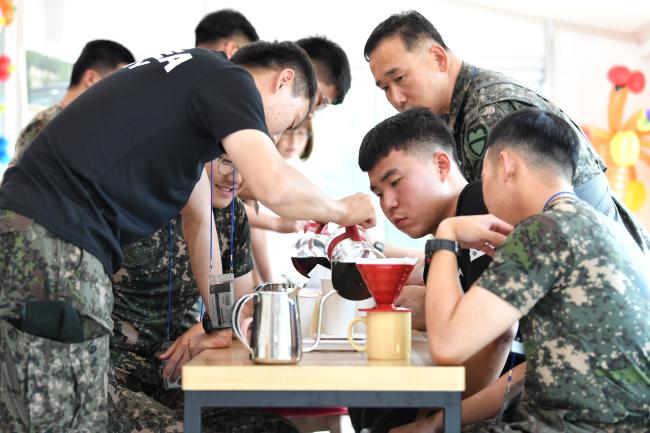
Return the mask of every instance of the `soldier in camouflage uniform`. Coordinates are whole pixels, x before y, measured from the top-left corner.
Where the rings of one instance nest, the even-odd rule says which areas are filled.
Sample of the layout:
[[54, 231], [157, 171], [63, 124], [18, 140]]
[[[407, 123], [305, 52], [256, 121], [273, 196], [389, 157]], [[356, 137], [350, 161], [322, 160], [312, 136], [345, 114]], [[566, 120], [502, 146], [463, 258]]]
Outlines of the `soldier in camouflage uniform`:
[[36, 115], [20, 133], [15, 145], [14, 155], [10, 164], [14, 164], [22, 155], [27, 145], [31, 143], [45, 126], [50, 123], [51, 120], [64, 109], [60, 103], [52, 106], [36, 114]]
[[479, 179], [487, 140], [493, 127], [508, 114], [527, 107], [534, 107], [551, 112], [563, 118], [577, 131], [580, 141], [580, 153], [578, 166], [573, 179], [573, 187], [580, 198], [586, 201], [602, 213], [624, 224], [630, 234], [645, 253], [650, 253], [650, 235], [617, 198], [611, 196], [604, 173], [606, 166], [578, 126], [564, 113], [550, 101], [511, 79], [498, 73], [478, 68], [462, 61], [449, 50], [439, 33], [429, 21], [415, 10], [390, 17], [376, 27], [368, 39], [364, 51], [377, 84], [384, 91], [389, 102], [400, 112], [413, 107], [429, 108], [434, 114], [445, 116], [456, 141], [459, 164], [468, 182]]
[[16, 142], [14, 155], [10, 164], [14, 164], [22, 155], [25, 149], [36, 137], [45, 126], [69, 104], [89, 88], [103, 78], [121, 67], [134, 61], [133, 55], [124, 47], [116, 42], [104, 40], [95, 40], [87, 43], [73, 66], [73, 69], [68, 89], [62, 100], [58, 103], [38, 113], [21, 132]]
[[[229, 347], [232, 338], [230, 330], [212, 332], [206, 335], [200, 322], [187, 331], [182, 323], [199, 297], [182, 233], [182, 223], [180, 215], [151, 236], [126, 247], [123, 266], [113, 277], [115, 333], [110, 342], [110, 352], [115, 374], [109, 385], [109, 391], [116, 395], [116, 402], [111, 411], [111, 428], [113, 432], [146, 431], [182, 431], [182, 393], [180, 389], [164, 389], [161, 363], [159, 356], [163, 342], [178, 341], [178, 347], [176, 372], [180, 373], [181, 365], [206, 347], [215, 348]], [[238, 295], [252, 290], [252, 262], [250, 248], [250, 229], [243, 202], [235, 198], [235, 212], [234, 245], [230, 242], [232, 223], [231, 200], [219, 196], [215, 186], [213, 199], [214, 211], [221, 252], [221, 262], [224, 272], [231, 271], [230, 250], [234, 247], [232, 268]], [[210, 432], [295, 432], [295, 427], [286, 419], [257, 410], [245, 409], [210, 409], [204, 411], [203, 423]], [[232, 185], [232, 164], [224, 157], [213, 165], [213, 183], [220, 186]], [[240, 176], [236, 175], [235, 194], [244, 187]], [[170, 256], [172, 276], [170, 280]]]
[[[4, 209], [0, 214], [0, 274], [7, 279], [0, 289], [4, 302], [0, 308], [0, 360], [4, 368], [0, 369], [0, 431], [24, 432], [29, 424], [31, 431], [92, 431], [106, 422], [108, 368], [109, 336], [113, 323], [109, 315], [113, 302], [109, 279], [99, 261], [73, 244], [62, 241], [33, 220]], [[44, 127], [73, 100], [100, 79], [126, 64], [134, 61], [132, 54], [123, 46], [112, 41], [96, 40], [88, 43], [74, 64], [69, 87], [62, 101], [38, 113], [21, 132], [15, 146], [13, 165]], [[43, 316], [45, 305], [60, 314], [59, 318], [49, 316], [38, 325], [29, 325], [26, 308], [34, 308], [35, 313]], [[64, 347], [76, 362], [70, 366], [55, 355]], [[71, 382], [81, 384], [82, 395], [64, 385]], [[83, 327], [82, 336], [72, 336], [77, 322]], [[62, 331], [58, 333], [45, 329], [52, 324], [58, 324]], [[21, 307], [28, 301], [39, 300], [45, 303]], [[31, 333], [21, 331], [21, 326], [36, 326]], [[78, 400], [92, 403], [78, 407]]]
[[[454, 364], [460, 362], [519, 319], [528, 362], [524, 386], [528, 400], [516, 402], [507, 420], [471, 427], [467, 431], [494, 432], [638, 432], [647, 430], [650, 417], [650, 279], [643, 253], [621, 227], [579, 199], [571, 189], [571, 180], [579, 162], [579, 141], [573, 129], [560, 117], [533, 109], [524, 109], [510, 115], [492, 130], [482, 174], [484, 195], [487, 207], [494, 215], [450, 218], [444, 221], [436, 231], [436, 238], [481, 248], [494, 256], [491, 264], [465, 296], [460, 295], [455, 280], [455, 258], [442, 244], [434, 254], [429, 272], [438, 278], [427, 280], [427, 327], [433, 362]], [[501, 406], [501, 400], [493, 398], [483, 406], [491, 406], [495, 416]], [[424, 431], [435, 426], [436, 417], [418, 424]], [[463, 419], [471, 419], [471, 414], [464, 411]]]

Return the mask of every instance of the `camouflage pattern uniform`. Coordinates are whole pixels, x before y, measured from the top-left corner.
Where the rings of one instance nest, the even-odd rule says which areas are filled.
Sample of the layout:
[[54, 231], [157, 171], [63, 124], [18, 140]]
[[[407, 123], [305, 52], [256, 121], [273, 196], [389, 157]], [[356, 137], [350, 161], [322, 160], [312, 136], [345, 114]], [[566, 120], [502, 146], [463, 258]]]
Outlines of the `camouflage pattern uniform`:
[[[182, 432], [182, 393], [179, 389], [164, 390], [161, 372], [161, 363], [156, 357], [165, 341], [174, 341], [187, 329], [181, 324], [199, 296], [191, 269], [187, 248], [182, 235], [182, 223], [180, 215], [151, 236], [124, 248], [125, 257], [122, 267], [113, 277], [115, 333], [110, 342], [110, 352], [115, 374], [110, 379], [109, 391], [115, 395], [115, 405], [111, 407], [111, 432]], [[280, 417], [249, 409], [212, 409], [203, 411], [203, 424], [208, 431], [229, 432], [295, 432], [295, 427], [288, 421]], [[236, 278], [251, 271], [250, 232], [245, 209], [241, 200], [236, 199], [234, 241], [234, 274]], [[214, 211], [221, 252], [223, 271], [230, 270], [231, 211], [229, 207]], [[172, 280], [169, 336], [167, 331], [168, 321], [170, 233], [172, 237]]]
[[63, 109], [59, 104], [50, 107], [38, 113], [21, 132], [15, 144], [15, 152], [12, 161], [12, 165], [20, 158], [27, 147], [54, 117], [60, 113]]
[[493, 425], [479, 431], [568, 432], [587, 432], [596, 431], [635, 432], [648, 431], [650, 414], [650, 305], [648, 265], [639, 249], [619, 225], [599, 213], [586, 203], [573, 197], [564, 196], [552, 203], [545, 212], [527, 219], [520, 223], [497, 251], [492, 263], [475, 284], [495, 293], [523, 313], [519, 326], [526, 350], [528, 369], [525, 382], [528, 401], [517, 403], [513, 420], [508, 424]]
[[[110, 280], [99, 260], [87, 252], [56, 237], [31, 219], [10, 211], [0, 210], [0, 323], [0, 432], [105, 432], [107, 428], [107, 375], [109, 368], [109, 334], [114, 326], [110, 314], [113, 304]], [[78, 320], [76, 328], [84, 336], [76, 343], [66, 343], [23, 331], [23, 325], [20, 320], [23, 305], [30, 300], [53, 301], [64, 300]], [[50, 321], [41, 326], [49, 327]]]
[[[486, 142], [492, 128], [507, 115], [518, 110], [532, 107], [551, 112], [561, 117], [574, 127], [581, 144], [577, 168], [573, 180], [573, 186], [578, 187], [604, 174], [606, 166], [580, 128], [563, 112], [551, 102], [515, 81], [499, 73], [478, 68], [467, 63], [463, 63], [453, 91], [448, 125], [453, 133], [457, 146], [457, 155], [463, 174], [469, 182], [480, 179], [482, 163], [486, 148]], [[616, 197], [611, 197], [623, 223], [632, 237], [646, 254], [650, 253], [650, 236], [636, 218]]]
[[[82, 431], [107, 431], [107, 379], [109, 367], [108, 345], [109, 335], [113, 325], [110, 315], [113, 300], [109, 279], [100, 263], [95, 257], [73, 245], [59, 239], [31, 219], [3, 209], [0, 213], [0, 277], [4, 283], [0, 290], [0, 432], [47, 431], [57, 432]], [[78, 343], [64, 343], [21, 331], [18, 320], [19, 312], [24, 302], [32, 299], [51, 300], [67, 300], [80, 315], [85, 341]], [[59, 105], [54, 105], [38, 113], [21, 132], [16, 143], [12, 164], [16, 162], [39, 133], [63, 108]]]

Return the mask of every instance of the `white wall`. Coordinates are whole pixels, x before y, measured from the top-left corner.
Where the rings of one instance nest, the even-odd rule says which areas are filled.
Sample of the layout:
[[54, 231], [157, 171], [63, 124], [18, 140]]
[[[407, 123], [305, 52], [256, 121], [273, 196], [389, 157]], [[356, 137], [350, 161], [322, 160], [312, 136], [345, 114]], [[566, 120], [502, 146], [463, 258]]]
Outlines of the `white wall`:
[[[555, 55], [551, 99], [560, 106], [579, 124], [595, 126], [607, 129], [608, 100], [612, 84], [607, 79], [607, 73], [611, 66], [619, 64], [624, 65], [633, 70], [641, 70], [646, 76], [646, 86], [641, 94], [630, 93], [624, 110], [624, 120], [636, 110], [643, 108], [650, 108], [650, 58], [641, 45], [632, 39], [628, 40], [602, 33], [587, 32], [583, 29], [559, 26], [555, 34], [554, 49]], [[650, 167], [637, 163], [637, 177], [645, 183], [648, 195], [645, 205], [637, 214], [646, 228], [650, 229]]]

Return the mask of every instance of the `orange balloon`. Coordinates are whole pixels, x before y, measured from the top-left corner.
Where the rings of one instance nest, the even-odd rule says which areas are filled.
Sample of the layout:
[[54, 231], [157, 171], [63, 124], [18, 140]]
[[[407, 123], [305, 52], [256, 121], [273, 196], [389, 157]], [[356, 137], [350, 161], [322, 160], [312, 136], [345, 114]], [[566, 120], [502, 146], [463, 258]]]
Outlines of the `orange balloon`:
[[643, 205], [646, 199], [647, 195], [645, 187], [643, 183], [637, 180], [634, 180], [627, 183], [625, 190], [624, 198], [624, 202], [630, 210], [634, 212], [638, 211]]
[[2, 13], [3, 17], [5, 21], [2, 25], [8, 25], [12, 23], [14, 19], [14, 7], [13, 0], [0, 0], [0, 9]]
[[633, 131], [622, 131], [615, 134], [610, 144], [610, 154], [614, 163], [619, 166], [626, 167], [633, 165], [638, 161], [641, 147], [638, 137]]
[[640, 119], [645, 119], [645, 110], [641, 109], [632, 114], [621, 126], [621, 130], [628, 130], [636, 132], [638, 134], [642, 130], [638, 127], [643, 125]]
[[627, 97], [629, 91], [627, 87], [618, 88], [614, 87], [610, 92], [610, 97], [608, 111], [608, 125], [611, 133], [621, 130], [623, 110]]

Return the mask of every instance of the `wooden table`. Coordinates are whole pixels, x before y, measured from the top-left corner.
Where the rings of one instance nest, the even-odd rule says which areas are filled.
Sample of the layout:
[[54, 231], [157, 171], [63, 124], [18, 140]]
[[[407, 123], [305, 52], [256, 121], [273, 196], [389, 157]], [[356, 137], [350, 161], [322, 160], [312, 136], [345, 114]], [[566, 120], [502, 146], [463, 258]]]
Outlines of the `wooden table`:
[[320, 351], [303, 354], [302, 361], [293, 365], [256, 365], [249, 358], [249, 353], [236, 339], [231, 349], [206, 350], [185, 365], [182, 372], [182, 386], [185, 398], [184, 407], [184, 427], [186, 433], [201, 433], [201, 408], [206, 407], [329, 407], [339, 406], [360, 407], [438, 407], [444, 410], [444, 432], [460, 432], [460, 408], [461, 394], [465, 386], [464, 367], [444, 367], [432, 366], [426, 342], [416, 339], [413, 343], [413, 349], [410, 361], [368, 361], [363, 353], [347, 351]]

